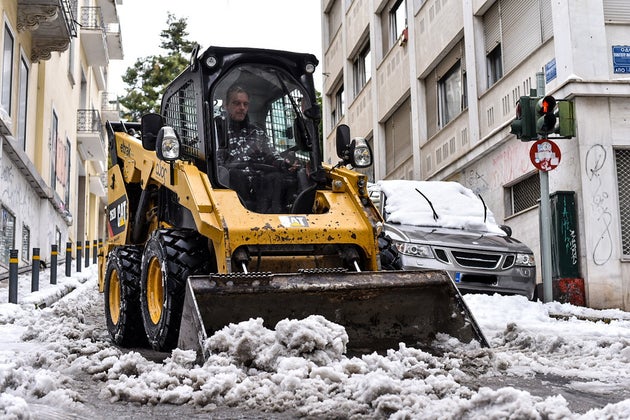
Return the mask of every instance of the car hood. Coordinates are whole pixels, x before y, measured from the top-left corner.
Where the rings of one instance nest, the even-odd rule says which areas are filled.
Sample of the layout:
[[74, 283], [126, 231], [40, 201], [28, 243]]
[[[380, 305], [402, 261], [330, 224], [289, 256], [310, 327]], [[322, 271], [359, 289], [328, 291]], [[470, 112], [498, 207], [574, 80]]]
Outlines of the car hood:
[[480, 249], [501, 252], [511, 252], [532, 253], [531, 249], [523, 243], [512, 237], [505, 235], [500, 235], [495, 233], [436, 227], [427, 227], [386, 223], [385, 226], [385, 231], [392, 239], [401, 241], [453, 248]]

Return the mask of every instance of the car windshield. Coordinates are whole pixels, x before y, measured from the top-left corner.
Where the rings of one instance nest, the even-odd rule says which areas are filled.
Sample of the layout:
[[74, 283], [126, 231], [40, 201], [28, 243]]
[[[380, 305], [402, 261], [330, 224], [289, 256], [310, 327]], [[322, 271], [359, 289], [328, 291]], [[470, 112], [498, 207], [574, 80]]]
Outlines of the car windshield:
[[407, 225], [448, 228], [482, 232], [490, 232], [505, 235], [504, 231], [497, 225], [493, 213], [485, 207], [484, 202], [469, 189], [456, 182], [429, 181], [389, 180], [387, 181], [379, 181], [377, 185], [386, 198], [383, 216], [387, 222]]

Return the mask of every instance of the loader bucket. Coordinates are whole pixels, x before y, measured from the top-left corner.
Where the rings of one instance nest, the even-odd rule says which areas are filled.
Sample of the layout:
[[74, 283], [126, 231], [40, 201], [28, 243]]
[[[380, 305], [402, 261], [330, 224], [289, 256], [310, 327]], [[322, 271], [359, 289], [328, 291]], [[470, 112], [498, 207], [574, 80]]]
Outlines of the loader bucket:
[[429, 348], [437, 333], [445, 333], [465, 342], [476, 340], [484, 346], [488, 345], [481, 331], [454, 284], [444, 271], [323, 272], [314, 271], [288, 274], [244, 273], [189, 277], [187, 285], [178, 346], [183, 349], [194, 349], [205, 360], [203, 343], [208, 336], [228, 325], [259, 317], [264, 319], [265, 325], [272, 328], [283, 319], [302, 319], [315, 314], [324, 316], [328, 320], [344, 326], [349, 338], [347, 349], [350, 354], [361, 354], [395, 348], [401, 341], [412, 347]]

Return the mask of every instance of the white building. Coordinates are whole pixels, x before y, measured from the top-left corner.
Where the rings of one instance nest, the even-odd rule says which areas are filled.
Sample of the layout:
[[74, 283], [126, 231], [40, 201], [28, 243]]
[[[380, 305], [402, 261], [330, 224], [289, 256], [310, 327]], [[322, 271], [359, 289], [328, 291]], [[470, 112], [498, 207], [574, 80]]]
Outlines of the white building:
[[102, 121], [118, 117], [117, 112], [112, 112], [107, 97], [107, 72], [109, 61], [123, 59], [121, 36], [116, 6], [123, 0], [0, 0], [1, 20], [0, 37], [3, 53], [0, 57], [0, 214], [0, 275], [6, 275], [10, 249], [18, 249], [19, 266], [30, 266], [33, 248], [39, 248], [42, 261], [50, 261], [52, 245], [58, 245], [60, 263], [64, 260], [67, 243], [71, 243], [74, 257], [80, 243], [84, 255], [89, 251], [91, 263], [95, 241], [105, 238], [104, 210], [106, 203], [106, 190], [103, 184], [106, 155], [106, 137]]
[[[630, 106], [630, 4], [627, 0], [322, 0], [323, 21], [324, 129], [326, 160], [335, 161], [334, 127], [342, 122], [349, 125], [354, 136], [363, 136], [371, 141], [376, 158], [372, 179], [398, 178], [458, 181], [481, 194], [498, 219], [511, 226], [515, 236], [530, 246], [537, 254], [539, 282], [541, 269], [539, 217], [540, 176], [530, 160], [531, 142], [522, 142], [509, 132], [518, 98], [534, 89], [574, 103], [577, 137], [557, 141], [562, 154], [560, 166], [548, 173], [553, 209], [554, 278], [577, 277], [582, 278], [588, 307], [630, 309]], [[575, 224], [567, 224], [563, 204], [575, 200]]]

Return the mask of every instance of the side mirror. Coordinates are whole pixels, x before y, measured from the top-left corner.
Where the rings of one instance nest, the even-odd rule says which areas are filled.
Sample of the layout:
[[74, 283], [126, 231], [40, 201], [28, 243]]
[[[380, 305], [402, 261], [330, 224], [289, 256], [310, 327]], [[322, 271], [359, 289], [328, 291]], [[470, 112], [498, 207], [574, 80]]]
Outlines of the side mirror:
[[500, 225], [499, 227], [505, 232], [508, 237], [511, 237], [512, 235], [512, 230], [510, 226], [506, 225]]
[[344, 124], [340, 124], [336, 129], [336, 148], [337, 156], [342, 160], [346, 161], [347, 157], [348, 148], [350, 144], [350, 130], [348, 126]]
[[156, 143], [158, 132], [162, 128], [163, 124], [163, 120], [161, 115], [156, 113], [151, 113], [142, 116], [141, 121], [142, 144], [145, 149], [152, 151], [156, 149]]
[[180, 158], [180, 142], [173, 128], [168, 126], [165, 126], [160, 129], [157, 136], [156, 149], [156, 153], [159, 159], [171, 162]]

